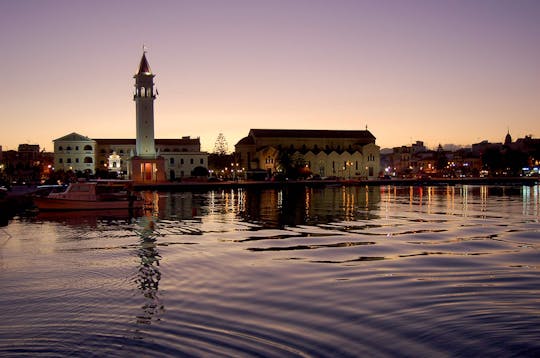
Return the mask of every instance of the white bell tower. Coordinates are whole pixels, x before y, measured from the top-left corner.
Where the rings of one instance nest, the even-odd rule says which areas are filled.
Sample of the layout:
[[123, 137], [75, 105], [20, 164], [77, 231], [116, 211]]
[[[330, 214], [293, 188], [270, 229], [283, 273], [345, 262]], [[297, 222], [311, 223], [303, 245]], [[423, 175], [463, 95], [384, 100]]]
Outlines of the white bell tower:
[[134, 75], [135, 83], [135, 90], [133, 98], [136, 104], [136, 151], [135, 155], [141, 158], [156, 159], [156, 154], [154, 136], [154, 101], [156, 97], [154, 90], [153, 75], [145, 55], [147, 51], [143, 51], [143, 53], [137, 73]]
[[164, 158], [156, 155], [154, 132], [154, 101], [156, 97], [153, 80], [154, 76], [152, 73], [145, 55], [144, 49], [137, 73], [134, 75], [135, 83], [135, 90], [133, 98], [136, 104], [136, 153], [129, 158], [130, 163], [128, 166], [128, 175], [134, 182], [146, 184], [161, 182], [166, 181], [165, 172], [165, 162]]

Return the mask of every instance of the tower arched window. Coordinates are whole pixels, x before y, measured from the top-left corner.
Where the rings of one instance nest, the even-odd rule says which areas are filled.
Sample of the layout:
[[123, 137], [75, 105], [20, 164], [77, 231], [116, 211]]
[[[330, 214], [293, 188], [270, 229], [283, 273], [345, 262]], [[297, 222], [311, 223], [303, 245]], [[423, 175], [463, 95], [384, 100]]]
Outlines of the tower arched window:
[[84, 159], [84, 163], [93, 163], [93, 159], [90, 157], [85, 157]]
[[90, 151], [92, 150], [92, 146], [90, 145], [85, 145], [84, 148], [85, 151]]

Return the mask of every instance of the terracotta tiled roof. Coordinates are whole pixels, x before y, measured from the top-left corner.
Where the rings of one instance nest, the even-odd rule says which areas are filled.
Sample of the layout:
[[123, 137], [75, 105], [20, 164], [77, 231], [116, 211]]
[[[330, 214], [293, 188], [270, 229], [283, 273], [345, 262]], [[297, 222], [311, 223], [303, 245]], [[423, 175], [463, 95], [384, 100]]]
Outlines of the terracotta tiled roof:
[[71, 133], [67, 135], [53, 140], [54, 141], [90, 141], [94, 140], [90, 138], [79, 134], [74, 132]]
[[198, 138], [183, 138], [179, 139], [155, 139], [155, 144], [158, 145], [187, 145], [200, 144], [200, 139]]
[[[180, 139], [155, 139], [155, 145], [200, 145], [200, 138], [182, 138]], [[94, 139], [98, 145], [135, 145], [137, 140], [133, 139], [112, 139], [106, 138], [108, 139]]]
[[362, 138], [376, 140], [372, 133], [367, 130], [299, 130], [277, 129], [251, 129], [249, 134], [255, 137], [268, 137], [272, 138], [279, 137], [292, 138], [290, 137], [309, 138]]

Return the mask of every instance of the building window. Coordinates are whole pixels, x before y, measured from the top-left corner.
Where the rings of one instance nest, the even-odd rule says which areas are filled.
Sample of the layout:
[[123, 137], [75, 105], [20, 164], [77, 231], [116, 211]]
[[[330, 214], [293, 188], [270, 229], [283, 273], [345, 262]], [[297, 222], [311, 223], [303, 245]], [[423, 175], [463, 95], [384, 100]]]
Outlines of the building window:
[[184, 164], [184, 159], [182, 158], [180, 162], [180, 164], [184, 165], [182, 164]]
[[66, 163], [72, 163], [72, 162], [71, 158], [67, 158]]
[[93, 159], [90, 157], [85, 157], [84, 159], [84, 163], [93, 163]]
[[90, 145], [85, 145], [84, 148], [85, 151], [90, 151], [92, 150], [92, 146]]
[[79, 158], [76, 158], [75, 161], [77, 163], [79, 163]]
[[59, 158], [58, 162], [61, 164], [62, 162], [63, 164], [63, 158]]
[[72, 150], [71, 146], [67, 146], [66, 149], [66, 150], [70, 151], [68, 150]]
[[63, 149], [63, 146], [59, 146], [58, 149], [60, 151], [64, 150]]
[[174, 158], [171, 157], [170, 160], [169, 159], [171, 165], [175, 164], [174, 163]]
[[200, 159], [200, 164], [203, 165], [204, 163], [204, 159]]
[[192, 157], [190, 160], [190, 164], [194, 164], [194, 160]]
[[79, 146], [76, 146], [75, 149], [76, 150], [78, 151], [79, 150]]

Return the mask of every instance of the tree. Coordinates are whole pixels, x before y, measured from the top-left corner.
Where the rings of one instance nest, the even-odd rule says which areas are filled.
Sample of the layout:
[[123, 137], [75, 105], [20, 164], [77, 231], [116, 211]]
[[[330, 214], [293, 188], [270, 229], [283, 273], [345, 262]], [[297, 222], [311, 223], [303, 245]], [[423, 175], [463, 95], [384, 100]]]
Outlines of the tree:
[[436, 164], [435, 162], [436, 169], [440, 171], [441, 170], [445, 169], [448, 164], [448, 160], [446, 155], [441, 145], [439, 144], [436, 154]]
[[215, 154], [222, 155], [226, 155], [228, 152], [228, 146], [227, 142], [223, 133], [219, 133], [215, 143], [213, 153]]

